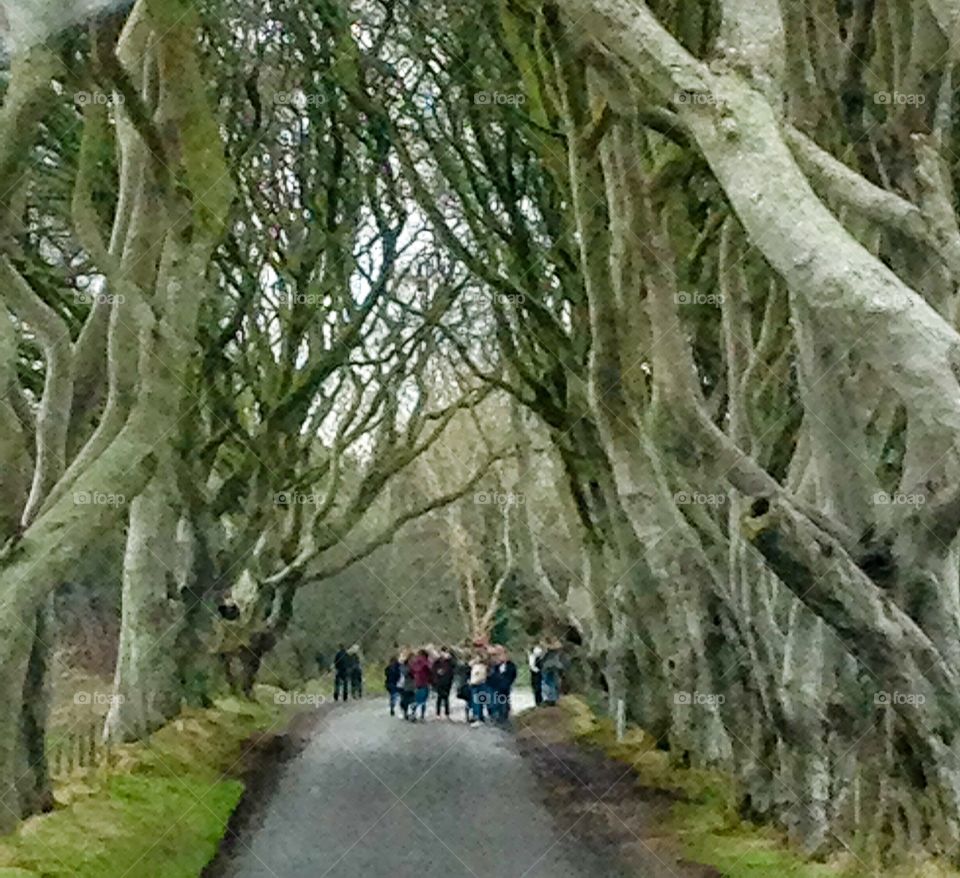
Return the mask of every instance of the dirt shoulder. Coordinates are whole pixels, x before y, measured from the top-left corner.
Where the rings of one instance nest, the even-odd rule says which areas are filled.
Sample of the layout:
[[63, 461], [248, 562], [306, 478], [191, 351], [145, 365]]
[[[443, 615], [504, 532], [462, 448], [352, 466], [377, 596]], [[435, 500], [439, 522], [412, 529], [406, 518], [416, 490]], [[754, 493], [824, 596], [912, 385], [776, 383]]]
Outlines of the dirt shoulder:
[[713, 867], [688, 861], [682, 855], [680, 842], [667, 829], [673, 807], [681, 798], [681, 792], [644, 785], [629, 765], [582, 741], [577, 734], [576, 717], [568, 705], [535, 709], [518, 716], [516, 724], [516, 738], [519, 750], [539, 780], [546, 806], [553, 814], [561, 829], [569, 831], [582, 845], [602, 850], [609, 856], [612, 850], [637, 874], [657, 878], [719, 878], [722, 873]]

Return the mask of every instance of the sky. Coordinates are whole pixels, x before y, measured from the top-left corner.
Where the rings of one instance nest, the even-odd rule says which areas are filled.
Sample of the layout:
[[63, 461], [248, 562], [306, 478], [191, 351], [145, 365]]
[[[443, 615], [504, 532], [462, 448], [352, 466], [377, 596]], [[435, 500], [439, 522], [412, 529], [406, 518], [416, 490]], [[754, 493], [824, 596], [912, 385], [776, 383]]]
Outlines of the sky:
[[128, 0], [0, 0], [0, 38], [6, 52], [15, 52], [46, 40], [60, 29], [76, 23], [94, 14], [116, 7], [128, 6]]

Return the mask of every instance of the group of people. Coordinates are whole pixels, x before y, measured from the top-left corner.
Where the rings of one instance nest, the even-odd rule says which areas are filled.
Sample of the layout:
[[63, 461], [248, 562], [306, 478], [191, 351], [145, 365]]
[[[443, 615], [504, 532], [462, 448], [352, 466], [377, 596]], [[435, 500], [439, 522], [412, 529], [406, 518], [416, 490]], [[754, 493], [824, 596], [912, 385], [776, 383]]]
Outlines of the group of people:
[[[463, 702], [467, 722], [474, 726], [489, 721], [503, 725], [510, 719], [511, 693], [519, 672], [504, 646], [476, 641], [457, 652], [446, 646], [439, 648], [430, 645], [402, 650], [392, 657], [385, 668], [385, 684], [389, 697], [390, 715], [399, 715], [411, 722], [425, 722], [431, 691], [435, 694], [435, 712], [437, 717], [450, 718], [450, 697], [452, 692]], [[556, 640], [533, 647], [528, 657], [533, 691], [537, 705], [555, 704], [559, 698], [563, 662], [560, 642]]]
[[363, 688], [363, 660], [359, 645], [355, 644], [348, 649], [341, 643], [334, 657], [334, 701], [348, 701], [348, 695], [356, 699], [362, 698]]

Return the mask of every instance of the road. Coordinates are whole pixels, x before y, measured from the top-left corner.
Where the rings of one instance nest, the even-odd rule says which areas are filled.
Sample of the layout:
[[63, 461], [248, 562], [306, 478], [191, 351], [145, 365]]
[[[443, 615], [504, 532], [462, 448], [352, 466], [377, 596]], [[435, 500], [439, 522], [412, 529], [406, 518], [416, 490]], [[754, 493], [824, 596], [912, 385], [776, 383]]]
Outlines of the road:
[[534, 780], [506, 731], [493, 728], [471, 728], [462, 722], [434, 721], [412, 724], [390, 717], [379, 699], [335, 708], [300, 755], [286, 765], [272, 800], [267, 804], [261, 827], [238, 844], [229, 873], [236, 878], [523, 878], [616, 878], [618, 868], [577, 845], [565, 826], [557, 825], [542, 803]]

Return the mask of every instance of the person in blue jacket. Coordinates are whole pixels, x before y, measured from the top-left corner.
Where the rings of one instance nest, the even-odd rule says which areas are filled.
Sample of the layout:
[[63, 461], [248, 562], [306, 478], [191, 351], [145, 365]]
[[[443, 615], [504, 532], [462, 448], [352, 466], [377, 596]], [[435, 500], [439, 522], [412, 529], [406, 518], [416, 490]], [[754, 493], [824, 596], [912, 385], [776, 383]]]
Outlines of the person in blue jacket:
[[400, 699], [401, 691], [402, 666], [397, 656], [393, 655], [390, 659], [385, 668], [385, 687], [389, 697], [389, 707], [391, 716], [395, 716], [396, 712], [396, 705]]

